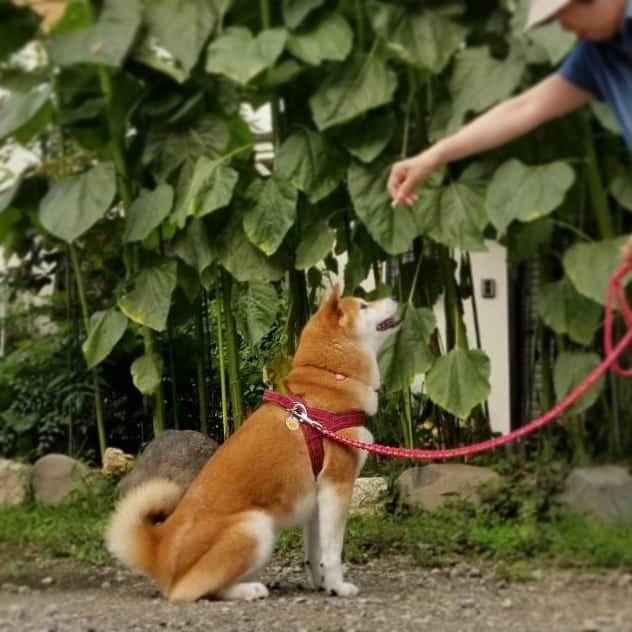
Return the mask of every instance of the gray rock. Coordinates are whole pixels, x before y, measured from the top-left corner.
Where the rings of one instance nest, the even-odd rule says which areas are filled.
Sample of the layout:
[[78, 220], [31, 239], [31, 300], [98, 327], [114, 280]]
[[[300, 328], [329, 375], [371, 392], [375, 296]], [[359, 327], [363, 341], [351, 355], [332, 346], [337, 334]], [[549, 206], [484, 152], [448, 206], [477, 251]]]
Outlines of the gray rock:
[[6, 459], [0, 459], [0, 505], [18, 505], [22, 503], [28, 495], [30, 488], [30, 476], [31, 466], [19, 463]]
[[119, 487], [120, 495], [124, 495], [130, 490], [148, 480], [155, 478], [166, 478], [175, 482], [186, 489], [219, 446], [215, 441], [196, 431], [184, 430], [168, 430], [148, 444], [130, 473], [121, 480]]
[[481, 502], [481, 486], [498, 486], [502, 479], [496, 472], [487, 468], [457, 464], [432, 464], [427, 466], [410, 468], [403, 472], [397, 480], [397, 485], [401, 499], [411, 505], [429, 511], [434, 511], [447, 501], [465, 500], [475, 503]]
[[56, 505], [61, 503], [74, 491], [84, 489], [93, 477], [91, 470], [84, 464], [63, 454], [50, 454], [40, 458], [34, 465], [31, 474], [31, 484], [35, 500], [48, 505]]
[[372, 477], [368, 478], [359, 478], [355, 481], [350, 509], [350, 514], [355, 515], [372, 515], [381, 513], [384, 508], [384, 502], [387, 496], [388, 486], [386, 478], [382, 477]]
[[619, 466], [597, 466], [599, 467], [577, 468], [572, 470], [565, 482], [563, 491], [557, 498], [558, 502], [568, 507], [571, 511], [592, 517], [608, 523], [632, 523], [632, 477], [626, 468]]

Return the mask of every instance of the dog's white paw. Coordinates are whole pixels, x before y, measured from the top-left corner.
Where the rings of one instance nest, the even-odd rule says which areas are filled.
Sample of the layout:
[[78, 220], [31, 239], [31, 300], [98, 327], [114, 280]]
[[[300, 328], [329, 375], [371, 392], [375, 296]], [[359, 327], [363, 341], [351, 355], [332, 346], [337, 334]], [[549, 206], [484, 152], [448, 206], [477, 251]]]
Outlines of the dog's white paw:
[[266, 598], [269, 594], [268, 590], [264, 584], [257, 582], [242, 582], [234, 585], [221, 593], [220, 598], [227, 600], [235, 600], [252, 601]]
[[326, 591], [330, 596], [334, 596], [343, 597], [347, 598], [356, 596], [359, 592], [358, 587], [351, 583], [347, 582], [340, 582], [342, 583], [331, 586], [326, 587]]

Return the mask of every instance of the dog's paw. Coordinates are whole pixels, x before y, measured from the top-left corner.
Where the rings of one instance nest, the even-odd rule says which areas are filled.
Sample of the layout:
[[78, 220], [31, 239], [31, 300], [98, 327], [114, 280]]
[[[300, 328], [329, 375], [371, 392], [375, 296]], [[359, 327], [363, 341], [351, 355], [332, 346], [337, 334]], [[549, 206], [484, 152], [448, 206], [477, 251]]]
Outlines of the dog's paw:
[[332, 586], [326, 588], [327, 593], [331, 596], [334, 596], [347, 598], [356, 596], [359, 592], [358, 587], [351, 583], [347, 582], [342, 582], [342, 583]]
[[220, 598], [227, 600], [234, 600], [253, 601], [266, 598], [269, 594], [268, 590], [264, 584], [257, 582], [245, 582], [243, 583], [239, 583], [227, 589], [220, 594]]

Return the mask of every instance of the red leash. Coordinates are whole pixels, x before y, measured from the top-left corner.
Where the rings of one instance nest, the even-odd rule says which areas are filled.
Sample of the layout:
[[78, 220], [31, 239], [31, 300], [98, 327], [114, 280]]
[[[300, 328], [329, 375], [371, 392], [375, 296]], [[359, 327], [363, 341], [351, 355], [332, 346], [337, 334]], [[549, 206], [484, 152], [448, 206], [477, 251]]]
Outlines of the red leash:
[[[506, 435], [468, 446], [458, 448], [429, 450], [398, 448], [358, 441], [339, 435], [325, 427], [316, 420], [311, 418], [299, 408], [291, 411], [298, 420], [314, 428], [322, 435], [338, 443], [374, 454], [398, 458], [425, 461], [451, 459], [469, 456], [494, 449], [513, 442], [530, 434], [557, 419], [580, 398], [611, 368], [621, 376], [632, 377], [632, 369], [624, 369], [618, 363], [618, 359], [632, 341], [632, 310], [628, 304], [622, 282], [624, 278], [632, 269], [632, 260], [629, 260], [617, 270], [609, 281], [606, 300], [604, 328], [604, 343], [606, 356], [603, 362], [594, 370], [569, 394], [549, 412], [526, 425]], [[613, 345], [613, 329], [615, 305], [617, 301], [629, 330], [616, 346]]]

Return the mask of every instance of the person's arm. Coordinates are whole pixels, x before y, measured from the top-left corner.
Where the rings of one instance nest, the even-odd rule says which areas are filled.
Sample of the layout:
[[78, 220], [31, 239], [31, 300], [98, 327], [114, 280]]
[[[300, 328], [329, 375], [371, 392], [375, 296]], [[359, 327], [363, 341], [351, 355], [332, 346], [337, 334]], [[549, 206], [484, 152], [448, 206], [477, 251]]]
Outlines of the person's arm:
[[397, 163], [393, 166], [388, 183], [388, 190], [394, 205], [403, 204], [412, 205], [416, 200], [416, 196], [413, 192], [416, 186], [428, 178], [434, 170], [443, 165], [505, 144], [525, 134], [544, 123], [578, 108], [594, 98], [590, 92], [579, 88], [559, 74], [553, 74], [527, 91], [501, 103], [468, 124], [455, 134], [440, 141], [419, 155]]

